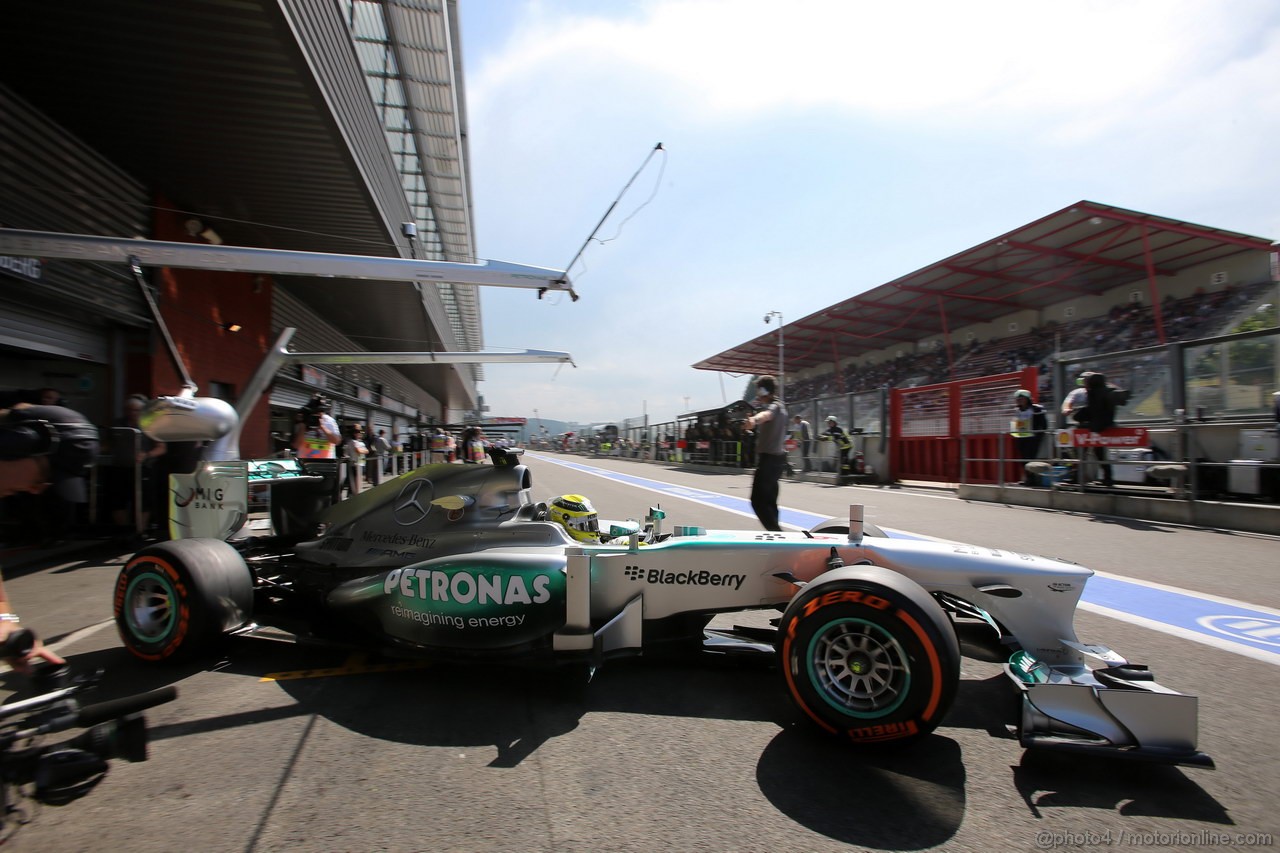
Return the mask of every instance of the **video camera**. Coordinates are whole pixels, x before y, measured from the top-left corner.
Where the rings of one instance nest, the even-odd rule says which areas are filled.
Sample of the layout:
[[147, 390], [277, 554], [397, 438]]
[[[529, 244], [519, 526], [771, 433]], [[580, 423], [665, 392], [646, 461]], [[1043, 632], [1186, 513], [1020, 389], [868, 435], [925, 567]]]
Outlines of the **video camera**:
[[[146, 761], [148, 736], [143, 710], [174, 700], [178, 692], [173, 686], [82, 707], [74, 695], [101, 682], [102, 670], [75, 677], [68, 666], [41, 666], [32, 677], [32, 683], [45, 693], [0, 707], [0, 844], [7, 840], [14, 830], [29, 820], [18, 800], [26, 795], [43, 804], [64, 805], [88, 793], [105, 777], [110, 759], [123, 759], [131, 762]], [[5, 657], [24, 655], [35, 643], [35, 634], [25, 629], [10, 634], [0, 651]], [[40, 745], [41, 736], [74, 728], [86, 728], [84, 732], [58, 744]]]
[[722, 409], [718, 419], [729, 425], [741, 425], [748, 418], [755, 414], [757, 409], [749, 403], [745, 401], [740, 400], [729, 404]]
[[332, 401], [324, 395], [314, 395], [301, 409], [304, 416], [304, 423], [308, 429], [315, 429], [319, 427], [322, 415], [332, 413]]

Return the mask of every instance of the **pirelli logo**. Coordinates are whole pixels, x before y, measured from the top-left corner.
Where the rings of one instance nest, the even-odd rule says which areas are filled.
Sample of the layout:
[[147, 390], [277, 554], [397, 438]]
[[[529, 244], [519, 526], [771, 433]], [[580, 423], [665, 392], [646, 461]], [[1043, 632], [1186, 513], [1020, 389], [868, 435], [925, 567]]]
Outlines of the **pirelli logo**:
[[803, 615], [807, 616], [824, 607], [836, 604], [847, 603], [859, 604], [879, 610], [886, 610], [890, 605], [889, 601], [881, 597], [865, 593], [858, 590], [835, 590], [806, 602], [803, 611]]

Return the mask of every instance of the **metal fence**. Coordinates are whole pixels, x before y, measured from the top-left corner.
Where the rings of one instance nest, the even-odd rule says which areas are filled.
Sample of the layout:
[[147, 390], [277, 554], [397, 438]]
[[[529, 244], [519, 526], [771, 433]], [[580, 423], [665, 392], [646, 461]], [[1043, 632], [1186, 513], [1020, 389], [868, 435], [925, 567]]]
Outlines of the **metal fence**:
[[[605, 455], [661, 461], [675, 461], [729, 468], [755, 467], [754, 439], [720, 418], [723, 407], [683, 415], [672, 421], [645, 423], [643, 419], [629, 418], [620, 420], [619, 441], [605, 449], [590, 436], [582, 436], [570, 450], [590, 455]], [[841, 427], [852, 433], [858, 430], [857, 443], [873, 465], [878, 463], [882, 449], [878, 445], [887, 421], [887, 388], [875, 391], [830, 395], [787, 402], [788, 419], [798, 415], [810, 424], [811, 440], [810, 452], [807, 458], [797, 440], [789, 454], [789, 463], [798, 470], [834, 470], [831, 460], [837, 455], [830, 443], [817, 441], [828, 416], [834, 416]], [[713, 434], [697, 434], [707, 429]]]
[[1193, 418], [1197, 420], [1262, 417], [1273, 417], [1274, 395], [1280, 388], [1280, 329], [1271, 328], [1096, 356], [1087, 356], [1065, 359], [1056, 364], [1055, 383], [1059, 400], [1075, 385], [1076, 377], [1085, 370], [1105, 373], [1109, 383], [1130, 391], [1130, 402], [1118, 411], [1119, 422], [1128, 423]]
[[[1117, 409], [1116, 420], [1121, 427], [1146, 429], [1145, 446], [1110, 451], [1106, 457], [1115, 486], [1152, 490], [1156, 494], [1187, 499], [1241, 499], [1280, 502], [1280, 395], [1280, 327], [1257, 330], [1096, 356], [1079, 356], [1061, 360], [1055, 367], [1055, 384], [1060, 402], [1084, 370], [1104, 373], [1109, 384], [1129, 391], [1129, 402]], [[978, 483], [974, 470], [997, 470], [1000, 484], [1024, 479], [1024, 461], [1015, 457], [1012, 441], [978, 447], [967, 434], [960, 483]], [[1041, 460], [1050, 463], [1051, 471], [1040, 484], [1055, 487], [1084, 487], [1100, 473], [1092, 456], [1063, 450], [1051, 439], [1042, 445]], [[1059, 427], [1072, 426], [1063, 422], [1058, 404], [1052, 413]], [[980, 431], [965, 427], [966, 434]]]
[[[1279, 461], [1245, 447], [1246, 437], [1257, 430], [1275, 430], [1274, 405], [1280, 386], [1280, 328], [1270, 328], [1117, 353], [1064, 358], [1054, 364], [1054, 399], [1043, 400], [1052, 427], [1060, 427], [1059, 404], [1079, 373], [1090, 370], [1104, 373], [1111, 384], [1128, 389], [1131, 400], [1116, 413], [1120, 425], [1147, 427], [1151, 439], [1150, 458], [1136, 459], [1113, 453], [1111, 463], [1131, 476], [1158, 463], [1187, 465], [1185, 479], [1154, 484], [1182, 495], [1239, 494], [1231, 485], [1266, 496]], [[832, 443], [816, 441], [829, 414], [851, 432], [862, 430], [856, 440], [869, 465], [897, 480], [913, 473], [905, 468], [891, 469], [886, 449], [890, 441], [919, 440], [924, 445], [955, 446], [931, 478], [965, 483], [1020, 482], [1025, 474], [1008, 433], [1013, 386], [1027, 387], [1028, 377], [1003, 376], [901, 390], [908, 407], [896, 431], [889, 422], [889, 389], [791, 400], [787, 410], [809, 422], [814, 440], [808, 459], [797, 446], [790, 459], [793, 468], [832, 471]], [[609, 454], [646, 460], [694, 462], [721, 467], [750, 467], [755, 464], [749, 438], [713, 436], [689, 439], [691, 425], [710, 426], [719, 408], [682, 416], [673, 421], [649, 423], [644, 419], [626, 419]], [[1050, 479], [1059, 484], [1081, 478], [1075, 455], [1060, 454], [1051, 434], [1042, 445], [1041, 459], [1057, 469]], [[600, 448], [584, 436], [572, 450], [598, 455]]]

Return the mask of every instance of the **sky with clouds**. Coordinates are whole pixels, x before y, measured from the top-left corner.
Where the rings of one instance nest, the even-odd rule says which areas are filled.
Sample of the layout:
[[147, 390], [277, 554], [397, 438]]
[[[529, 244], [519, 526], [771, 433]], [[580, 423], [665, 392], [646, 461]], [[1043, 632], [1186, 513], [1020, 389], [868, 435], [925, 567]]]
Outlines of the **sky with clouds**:
[[588, 423], [648, 415], [656, 423], [741, 397], [746, 378], [692, 369], [694, 363], [773, 330], [761, 318], [777, 310], [788, 323], [1083, 199], [1280, 240], [1280, 4], [1270, 0], [1045, 0], [1039, 2], [800, 0], [463, 0], [459, 3], [478, 256], [563, 269], [634, 174], [636, 179], [570, 273], [581, 299], [488, 287], [480, 293], [486, 347], [566, 350], [578, 366], [487, 365], [480, 388], [493, 416], [539, 416]]

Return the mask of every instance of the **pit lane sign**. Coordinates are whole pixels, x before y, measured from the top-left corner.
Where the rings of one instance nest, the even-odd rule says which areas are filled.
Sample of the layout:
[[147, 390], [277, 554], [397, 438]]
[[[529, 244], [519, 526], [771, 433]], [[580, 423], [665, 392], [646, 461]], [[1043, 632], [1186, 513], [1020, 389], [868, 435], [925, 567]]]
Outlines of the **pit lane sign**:
[[1057, 443], [1060, 448], [1071, 447], [1079, 448], [1098, 447], [1122, 447], [1127, 448], [1146, 447], [1150, 445], [1147, 428], [1139, 427], [1114, 427], [1097, 433], [1082, 429], [1068, 429], [1057, 431]]

